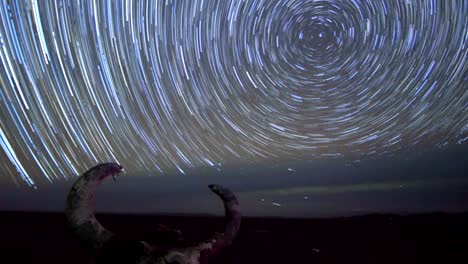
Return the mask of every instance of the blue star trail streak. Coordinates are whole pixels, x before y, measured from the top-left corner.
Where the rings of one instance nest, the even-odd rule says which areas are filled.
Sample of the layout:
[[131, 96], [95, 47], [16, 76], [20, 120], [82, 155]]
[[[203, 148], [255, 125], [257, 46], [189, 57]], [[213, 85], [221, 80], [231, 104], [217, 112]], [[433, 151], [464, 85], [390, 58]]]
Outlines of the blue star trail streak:
[[468, 128], [468, 0], [357, 0], [346, 1], [252, 0], [142, 0], [114, 1], [104, 0], [10, 1], [2, 0], [0, 10], [0, 135], [2, 176], [18, 183], [24, 182], [33, 187], [43, 179], [53, 182], [76, 175], [98, 162], [115, 161], [122, 163], [128, 170], [146, 172], [185, 171], [190, 168], [282, 160], [389, 155], [405, 148], [436, 146], [465, 141]]

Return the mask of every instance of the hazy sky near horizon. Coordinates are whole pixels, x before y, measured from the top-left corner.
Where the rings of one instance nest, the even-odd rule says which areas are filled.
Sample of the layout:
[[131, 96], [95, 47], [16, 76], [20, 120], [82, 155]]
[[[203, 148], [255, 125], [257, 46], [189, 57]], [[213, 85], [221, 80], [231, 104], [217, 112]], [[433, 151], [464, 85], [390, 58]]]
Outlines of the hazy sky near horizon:
[[[404, 156], [441, 149], [466, 147], [468, 124], [468, 2], [463, 0], [381, 0], [332, 1], [266, 0], [227, 1], [204, 0], [159, 1], [153, 0], [123, 1], [20, 1], [0, 1], [0, 186], [17, 185], [16, 190], [44, 188], [48, 185], [62, 186], [97, 163], [115, 161], [125, 166], [130, 178], [150, 175], [172, 180], [176, 189], [178, 178], [189, 190], [203, 180], [193, 171], [206, 171], [208, 177], [218, 174], [240, 175], [245, 168], [244, 176], [230, 176], [233, 185], [251, 194], [264, 187], [252, 187], [257, 177], [274, 193], [289, 183], [293, 193], [321, 192], [320, 186], [304, 183], [305, 192], [294, 179], [307, 179], [308, 173], [288, 164], [332, 164], [335, 159], [344, 169], [362, 161], [400, 159]], [[326, 192], [351, 192], [357, 189], [372, 191], [396, 188], [402, 184], [388, 176], [389, 185], [381, 186], [376, 175], [361, 183], [358, 176], [351, 176], [351, 181]], [[432, 178], [408, 185], [431, 185]], [[257, 176], [272, 170], [276, 176], [266, 177]], [[326, 181], [328, 174], [317, 174]]]
[[[236, 166], [223, 168], [220, 172], [216, 169], [189, 170], [186, 175], [178, 173], [171, 175], [137, 175], [128, 173], [117, 178], [117, 183], [108, 178], [99, 189], [96, 196], [96, 209], [98, 213], [169, 214], [199, 214], [222, 215], [224, 211], [219, 198], [210, 192], [206, 185], [214, 183], [221, 184], [233, 190], [239, 199], [243, 215], [247, 217], [323, 217], [346, 216], [373, 213], [395, 213], [399, 214], [437, 212], [459, 212], [468, 210], [468, 180], [465, 167], [468, 162], [468, 149], [465, 144], [446, 148], [442, 150], [431, 151], [390, 158], [383, 158], [350, 163], [339, 160], [312, 163], [296, 162], [240, 168]], [[36, 190], [26, 187], [19, 188], [11, 184], [0, 186], [0, 211], [31, 211], [62, 212], [67, 194], [73, 182], [63, 180], [53, 184], [42, 183]]]

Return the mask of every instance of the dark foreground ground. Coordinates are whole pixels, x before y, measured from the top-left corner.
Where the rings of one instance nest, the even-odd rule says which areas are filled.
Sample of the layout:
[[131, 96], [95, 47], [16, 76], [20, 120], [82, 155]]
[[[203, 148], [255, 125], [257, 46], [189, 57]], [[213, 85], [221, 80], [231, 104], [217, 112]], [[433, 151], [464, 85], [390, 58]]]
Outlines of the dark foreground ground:
[[[240, 263], [424, 263], [468, 263], [468, 213], [462, 214], [434, 214], [403, 216], [385, 215], [372, 215], [346, 218], [324, 219], [271, 219], [249, 218], [243, 219], [240, 234], [235, 243], [217, 262], [229, 264]], [[88, 263], [89, 256], [86, 250], [75, 240], [66, 227], [64, 216], [58, 213], [26, 213], [0, 212], [0, 249], [1, 263]], [[117, 233], [130, 234], [144, 230], [152, 230], [157, 223], [166, 224], [183, 231], [188, 241], [204, 240], [216, 231], [222, 231], [223, 219], [214, 217], [149, 216], [133, 215], [97, 215], [103, 225]]]

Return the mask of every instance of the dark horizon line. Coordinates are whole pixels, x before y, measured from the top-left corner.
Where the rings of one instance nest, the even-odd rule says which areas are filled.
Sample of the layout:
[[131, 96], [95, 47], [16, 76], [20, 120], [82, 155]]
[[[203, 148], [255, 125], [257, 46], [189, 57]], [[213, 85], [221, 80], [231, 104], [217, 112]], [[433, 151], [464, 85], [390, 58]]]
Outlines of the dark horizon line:
[[[456, 212], [439, 211], [425, 212], [390, 213], [378, 212], [357, 213], [352, 215], [335, 216], [313, 217], [298, 217], [296, 216], [292, 217], [270, 216], [242, 216], [242, 219], [255, 220], [265, 219], [270, 220], [329, 220], [365, 218], [373, 217], [374, 218], [398, 218], [413, 217], [454, 216], [459, 216], [468, 217], [468, 210]], [[205, 213], [207, 214], [177, 213], [164, 213], [160, 212], [154, 213], [142, 213], [102, 212], [96, 212], [96, 215], [102, 217], [106, 218], [114, 216], [115, 217], [150, 217], [173, 218], [224, 218], [224, 215], [213, 214]], [[0, 211], [0, 217], [11, 216], [30, 215], [34, 214], [39, 215], [63, 215], [65, 218], [65, 213], [58, 211], [25, 211], [19, 210], [17, 211], [11, 210]]]

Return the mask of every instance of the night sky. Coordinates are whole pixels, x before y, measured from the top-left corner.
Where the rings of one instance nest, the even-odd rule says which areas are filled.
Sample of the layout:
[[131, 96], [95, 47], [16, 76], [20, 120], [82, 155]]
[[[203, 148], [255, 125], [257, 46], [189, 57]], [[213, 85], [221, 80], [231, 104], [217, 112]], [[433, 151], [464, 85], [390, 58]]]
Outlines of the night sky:
[[115, 183], [104, 183], [98, 209], [123, 212], [152, 212], [209, 213], [218, 202], [205, 186], [217, 181], [230, 187], [238, 194], [247, 215], [316, 216], [380, 211], [400, 212], [468, 210], [468, 176], [462, 164], [468, 164], [468, 0], [361, 0], [343, 1], [321, 0], [134, 0], [0, 1], [0, 178], [0, 210], [61, 210], [66, 192], [77, 176], [98, 163], [112, 161], [122, 164], [127, 172]]

